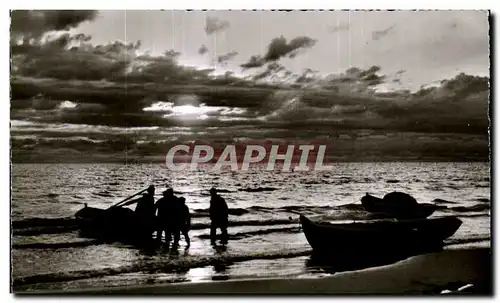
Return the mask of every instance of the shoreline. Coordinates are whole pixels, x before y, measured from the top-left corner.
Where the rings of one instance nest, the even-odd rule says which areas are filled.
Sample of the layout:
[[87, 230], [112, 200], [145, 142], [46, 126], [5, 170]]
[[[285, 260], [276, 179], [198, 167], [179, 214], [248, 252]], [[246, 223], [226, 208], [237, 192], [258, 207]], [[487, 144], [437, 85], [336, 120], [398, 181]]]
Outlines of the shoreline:
[[299, 294], [317, 295], [326, 294], [336, 295], [377, 294], [387, 295], [408, 294], [438, 294], [448, 289], [453, 294], [456, 289], [470, 284], [474, 285], [469, 289], [474, 295], [492, 296], [492, 257], [491, 248], [461, 248], [414, 256], [392, 264], [359, 270], [337, 273], [331, 276], [316, 278], [277, 278], [239, 279], [224, 281], [211, 281], [113, 287], [105, 288], [99, 287], [83, 289], [35, 291], [31, 292], [14, 292], [15, 295], [23, 296], [30, 295], [111, 295], [132, 294], [197, 295], [213, 294], [218, 295], [232, 294], [241, 295], [276, 295]]

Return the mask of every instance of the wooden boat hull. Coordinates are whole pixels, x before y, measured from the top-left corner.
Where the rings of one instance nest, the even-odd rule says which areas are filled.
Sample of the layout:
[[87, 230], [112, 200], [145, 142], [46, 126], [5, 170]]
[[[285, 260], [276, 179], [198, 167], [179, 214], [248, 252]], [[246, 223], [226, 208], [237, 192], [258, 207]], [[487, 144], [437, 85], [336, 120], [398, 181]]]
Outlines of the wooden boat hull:
[[461, 225], [462, 221], [455, 217], [447, 217], [432, 219], [397, 221], [384, 221], [364, 223], [339, 224], [319, 223], [314, 222], [301, 214], [300, 220], [303, 231], [308, 242], [315, 252], [322, 253], [343, 253], [370, 254], [378, 252], [388, 252], [423, 249], [431, 247], [437, 247], [442, 246], [442, 241], [452, 236], [458, 229]]
[[154, 230], [155, 222], [145, 222], [139, 219], [131, 209], [119, 207], [109, 210], [90, 207], [85, 207], [77, 212], [75, 216], [77, 220], [81, 235], [85, 237], [100, 239], [107, 241], [117, 241], [134, 243], [141, 242], [148, 242], [152, 240], [152, 233]]
[[361, 202], [366, 211], [374, 213], [380, 213], [390, 217], [402, 219], [421, 219], [426, 218], [433, 214], [438, 208], [436, 205], [428, 203], [417, 203], [413, 204], [403, 203], [400, 204], [396, 201], [388, 200], [375, 197], [370, 195], [365, 195], [361, 200]]

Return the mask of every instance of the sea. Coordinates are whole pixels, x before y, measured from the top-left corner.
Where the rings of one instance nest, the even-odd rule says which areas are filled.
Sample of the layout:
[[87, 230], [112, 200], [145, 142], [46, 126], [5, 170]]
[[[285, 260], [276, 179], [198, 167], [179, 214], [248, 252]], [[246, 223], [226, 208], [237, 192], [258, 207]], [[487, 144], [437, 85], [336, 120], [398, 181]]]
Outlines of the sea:
[[[366, 193], [381, 197], [392, 191], [406, 192], [416, 198], [419, 203], [434, 203], [440, 207], [431, 217], [457, 216], [464, 222], [457, 232], [445, 242], [446, 247], [490, 246], [491, 204], [490, 163], [432, 163], [428, 162], [402, 163], [336, 163], [331, 171], [268, 171], [260, 167], [254, 167], [247, 171], [224, 171], [214, 172], [202, 167], [197, 170], [174, 172], [159, 164], [11, 164], [11, 262], [12, 290], [19, 291], [58, 290], [168, 283], [181, 283], [267, 277], [321, 277], [336, 273], [310, 262], [311, 249], [300, 227], [298, 216], [303, 214], [315, 220], [343, 223], [371, 220], [374, 216], [363, 209], [360, 200]], [[79, 234], [73, 215], [87, 203], [89, 207], [106, 208], [152, 184], [156, 187], [156, 199], [168, 187], [174, 188], [175, 195], [184, 197], [192, 215], [191, 246], [188, 250], [182, 237], [179, 249], [169, 250], [164, 248], [146, 249], [120, 243], [103, 243], [95, 239], [82, 238]], [[230, 208], [229, 244], [211, 246], [209, 236], [209, 190], [215, 186]]]

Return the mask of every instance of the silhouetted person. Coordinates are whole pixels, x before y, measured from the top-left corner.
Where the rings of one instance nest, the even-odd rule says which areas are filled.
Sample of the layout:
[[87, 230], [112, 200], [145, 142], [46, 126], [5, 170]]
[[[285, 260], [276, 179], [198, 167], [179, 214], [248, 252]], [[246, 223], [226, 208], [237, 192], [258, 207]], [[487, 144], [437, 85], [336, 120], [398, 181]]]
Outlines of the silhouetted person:
[[140, 217], [151, 221], [153, 219], [155, 212], [154, 204], [154, 199], [155, 187], [151, 185], [147, 188], [147, 193], [143, 194], [142, 198], [138, 200], [135, 212]]
[[150, 237], [153, 231], [154, 227], [153, 223], [155, 218], [155, 206], [154, 199], [155, 187], [152, 185], [147, 188], [147, 193], [144, 193], [142, 197], [128, 202], [123, 205], [124, 206], [131, 205], [137, 203], [134, 213], [138, 221], [141, 235], [143, 232], [145, 237]]
[[169, 189], [163, 192], [163, 197], [159, 199], [156, 203], [156, 209], [158, 210], [157, 219], [158, 224], [157, 237], [158, 240], [161, 240], [162, 233], [165, 231], [165, 239], [168, 247], [173, 234], [174, 242], [174, 246], [177, 246], [180, 238], [180, 222], [179, 218], [180, 210], [178, 198], [173, 194], [173, 189]]
[[180, 197], [179, 199], [180, 203], [180, 207], [182, 220], [181, 229], [182, 235], [184, 236], [187, 246], [185, 247], [190, 247], [190, 242], [189, 233], [188, 235], [191, 225], [191, 217], [190, 212], [188, 207], [185, 203], [185, 199], [184, 197]]
[[217, 228], [220, 228], [221, 232], [221, 243], [226, 244], [228, 240], [227, 225], [228, 227], [228, 208], [227, 204], [223, 198], [217, 194], [216, 188], [212, 188], [210, 191], [211, 198], [209, 211], [211, 222], [210, 233], [211, 243], [215, 245], [216, 238]]

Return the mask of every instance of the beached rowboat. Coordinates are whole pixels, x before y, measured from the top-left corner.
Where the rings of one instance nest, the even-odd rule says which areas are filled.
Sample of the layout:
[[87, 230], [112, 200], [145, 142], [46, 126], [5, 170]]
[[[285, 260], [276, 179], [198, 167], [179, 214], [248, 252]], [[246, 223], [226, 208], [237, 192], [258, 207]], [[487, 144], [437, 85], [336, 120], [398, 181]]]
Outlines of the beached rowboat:
[[383, 220], [344, 224], [337, 224], [320, 222], [314, 222], [301, 214], [300, 221], [303, 231], [308, 242], [315, 252], [320, 253], [343, 253], [372, 254], [382, 252], [392, 252], [399, 251], [416, 250], [428, 247], [434, 247], [442, 245], [442, 241], [452, 236], [462, 224], [461, 220], [455, 217], [446, 217], [429, 219], [409, 220], [403, 220], [399, 221], [391, 220]]

